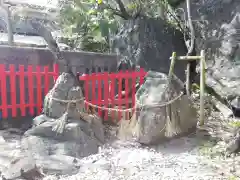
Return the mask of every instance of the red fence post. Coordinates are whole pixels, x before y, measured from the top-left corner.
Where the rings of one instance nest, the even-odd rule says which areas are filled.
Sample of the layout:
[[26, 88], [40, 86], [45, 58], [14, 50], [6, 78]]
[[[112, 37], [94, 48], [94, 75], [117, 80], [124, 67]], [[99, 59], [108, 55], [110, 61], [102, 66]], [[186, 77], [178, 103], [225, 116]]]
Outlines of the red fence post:
[[[95, 97], [96, 91], [96, 74], [94, 73], [90, 76], [92, 77], [90, 83], [91, 81], [92, 88], [91, 86], [92, 90], [92, 94], [91, 99], [92, 104], [96, 104], [97, 100], [96, 102], [96, 95]], [[93, 108], [94, 110], [92, 111], [95, 111], [95, 108]]]
[[[125, 83], [125, 101], [126, 103], [125, 108], [128, 109], [129, 107], [129, 80], [128, 82], [129, 78], [129, 74], [130, 75], [129, 71], [126, 71], [125, 74], [126, 74]], [[125, 120], [129, 119], [128, 118], [128, 112], [126, 111], [124, 115], [124, 116], [126, 119]]]
[[[123, 75], [123, 72], [121, 71], [117, 74], [120, 75], [116, 77], [119, 77], [118, 81], [119, 79], [118, 90], [118, 109], [122, 110], [121, 109], [121, 107], [122, 101], [121, 103], [122, 97], [122, 83], [123, 77], [122, 79]], [[122, 113], [120, 110], [118, 113], [118, 120], [122, 119], [121, 118]]]
[[29, 109], [30, 115], [34, 115], [34, 98], [33, 83], [34, 83], [33, 80], [33, 68], [30, 64], [28, 67], [28, 72], [27, 70], [28, 76], [28, 84], [29, 100]]
[[20, 107], [21, 115], [24, 116], [26, 115], [26, 109], [25, 94], [25, 89], [24, 74], [24, 67], [25, 66], [21, 65], [19, 67], [19, 74], [20, 84], [19, 82], [20, 88]]
[[[111, 74], [110, 73], [111, 87], [110, 85], [111, 90], [110, 88], [110, 93], [111, 107], [114, 107], [115, 103], [115, 83], [116, 77], [115, 73]], [[116, 111], [112, 111], [111, 113], [111, 117], [114, 118], [115, 118]]]
[[2, 101], [0, 110], [1, 109], [2, 111], [2, 118], [7, 118], [8, 114], [7, 101], [7, 94], [6, 79], [5, 65], [4, 64], [0, 64], [0, 81], [1, 85], [0, 83], [1, 90], [0, 88], [1, 92], [0, 90], [1, 94], [1, 99]]
[[41, 113], [42, 103], [42, 90], [41, 75], [41, 68], [40, 66], [36, 66], [36, 77], [37, 83], [36, 81], [37, 87], [37, 105], [36, 103], [37, 109], [37, 114], [40, 114]]
[[[109, 103], [108, 99], [109, 101], [109, 81], [108, 76], [109, 76], [108, 72], [105, 72], [103, 76], [104, 86], [104, 107], [108, 108]], [[105, 115], [104, 120], [107, 120], [108, 118], [108, 110], [105, 110], [105, 114], [104, 112]]]
[[[135, 100], [136, 88], [136, 74], [135, 72], [132, 78], [132, 107], [135, 107], [135, 103], [136, 99]], [[134, 113], [135, 109], [131, 112]]]
[[54, 84], [55, 83], [59, 75], [59, 68], [58, 64], [53, 64], [53, 71], [55, 75], [53, 76], [54, 80]]
[[[102, 104], [102, 81], [101, 77], [103, 76], [99, 76], [97, 77], [98, 79], [97, 78], [98, 84], [98, 93], [97, 91], [98, 95], [98, 100], [97, 104], [98, 104], [100, 108]], [[102, 117], [102, 111], [99, 107], [98, 112], [99, 116]]]
[[[48, 66], [44, 66], [44, 76], [45, 74], [44, 79], [44, 95], [48, 95], [47, 94], [49, 90], [49, 67]], [[54, 78], [54, 75], [53, 76]]]
[[[89, 90], [89, 83], [88, 83], [90, 79], [91, 78], [87, 75], [83, 76], [80, 78], [80, 79], [85, 81], [84, 85], [85, 84], [84, 90], [85, 94], [85, 98], [86, 102], [89, 102], [89, 97], [88, 99], [89, 95], [89, 92], [88, 94]], [[88, 111], [89, 107], [89, 105], [87, 104], [85, 104], [86, 111]]]
[[16, 75], [15, 68], [13, 64], [10, 64], [9, 67], [10, 73], [9, 71], [10, 79], [10, 83], [11, 99], [11, 105], [12, 113], [12, 117], [16, 117], [17, 115], [16, 97]]

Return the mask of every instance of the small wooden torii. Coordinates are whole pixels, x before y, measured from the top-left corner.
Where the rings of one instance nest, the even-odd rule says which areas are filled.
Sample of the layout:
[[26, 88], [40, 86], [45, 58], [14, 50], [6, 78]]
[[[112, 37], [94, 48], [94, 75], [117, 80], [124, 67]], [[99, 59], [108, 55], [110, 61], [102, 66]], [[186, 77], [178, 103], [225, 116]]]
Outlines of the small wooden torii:
[[[169, 78], [170, 80], [173, 74], [174, 68], [174, 67], [176, 60], [182, 60], [189, 61], [200, 60], [200, 119], [199, 124], [200, 126], [204, 125], [204, 102], [205, 84], [205, 63], [206, 65], [205, 58], [205, 51], [203, 50], [201, 50], [200, 56], [177, 56], [176, 52], [173, 52], [172, 54], [170, 67], [169, 72]], [[191, 84], [188, 84], [190, 85], [186, 86], [187, 88], [189, 88]], [[187, 82], [190, 83], [192, 82]], [[189, 89], [187, 89], [187, 90], [188, 91]]]

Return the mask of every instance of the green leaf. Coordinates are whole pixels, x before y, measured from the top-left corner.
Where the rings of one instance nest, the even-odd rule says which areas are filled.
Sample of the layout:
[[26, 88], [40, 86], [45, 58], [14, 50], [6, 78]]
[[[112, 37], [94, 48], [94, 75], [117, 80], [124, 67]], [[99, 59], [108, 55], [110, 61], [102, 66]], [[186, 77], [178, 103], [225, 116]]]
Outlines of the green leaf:
[[98, 12], [94, 9], [90, 9], [87, 13], [89, 15], [97, 15]]
[[135, 3], [131, 3], [127, 5], [127, 8], [131, 10], [136, 9], [137, 8], [137, 4]]

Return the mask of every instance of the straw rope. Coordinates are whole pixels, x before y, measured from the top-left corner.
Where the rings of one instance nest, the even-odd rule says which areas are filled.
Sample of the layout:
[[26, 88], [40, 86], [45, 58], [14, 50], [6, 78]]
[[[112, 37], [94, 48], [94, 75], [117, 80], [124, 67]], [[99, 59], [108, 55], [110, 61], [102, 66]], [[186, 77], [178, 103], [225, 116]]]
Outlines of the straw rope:
[[178, 99], [182, 97], [183, 93], [181, 92], [180, 94], [173, 99], [168, 101], [168, 102], [163, 103], [159, 104], [160, 103], [154, 103], [149, 105], [137, 103], [139, 106], [140, 104], [140, 108], [135, 105], [134, 107], [125, 109], [113, 108], [104, 107], [93, 104], [85, 100], [85, 98], [78, 99], [76, 100], [64, 100], [52, 97], [46, 97], [49, 99], [64, 103], [72, 104], [73, 103], [77, 103], [81, 101], [82, 101], [86, 104], [94, 108], [99, 108], [97, 109], [105, 110], [121, 112], [128, 112], [130, 111], [139, 109], [144, 108], [154, 108], [163, 107], [171, 104], [178, 100]]

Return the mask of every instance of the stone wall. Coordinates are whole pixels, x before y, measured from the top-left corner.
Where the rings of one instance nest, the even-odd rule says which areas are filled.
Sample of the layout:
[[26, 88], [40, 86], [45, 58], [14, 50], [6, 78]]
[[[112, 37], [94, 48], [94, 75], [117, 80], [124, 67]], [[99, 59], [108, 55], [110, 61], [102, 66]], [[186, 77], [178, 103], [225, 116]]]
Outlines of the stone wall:
[[[43, 66], [49, 66], [51, 72], [54, 62], [54, 58], [52, 54], [48, 49], [32, 48], [14, 47], [4, 46], [0, 46], [0, 53], [1, 55], [0, 60], [0, 64], [5, 64], [7, 69], [9, 68], [9, 64], [13, 64], [17, 66], [20, 65], [25, 65], [26, 69], [28, 65], [33, 65], [34, 67], [38, 65]], [[116, 70], [117, 62], [117, 55], [109, 55], [97, 53], [87, 52], [76, 52], [64, 51], [65, 58], [70, 60], [73, 70], [82, 73], [89, 72], [89, 73], [93, 72], [106, 71], [113, 72]], [[11, 96], [9, 78], [7, 78], [7, 90], [8, 104], [11, 104]], [[16, 82], [17, 103], [21, 102], [20, 101], [20, 97], [19, 80], [17, 77]], [[25, 80], [25, 91], [26, 103], [28, 100], [27, 96], [28, 98], [27, 78]], [[34, 97], [36, 97], [36, 81], [34, 78]], [[60, 72], [62, 72], [64, 64], [60, 63]], [[42, 90], [44, 90], [45, 83], [42, 79]], [[1, 96], [0, 98], [0, 104], [1, 102]], [[50, 82], [53, 83], [53, 81]], [[36, 98], [35, 101], [36, 104]]]

